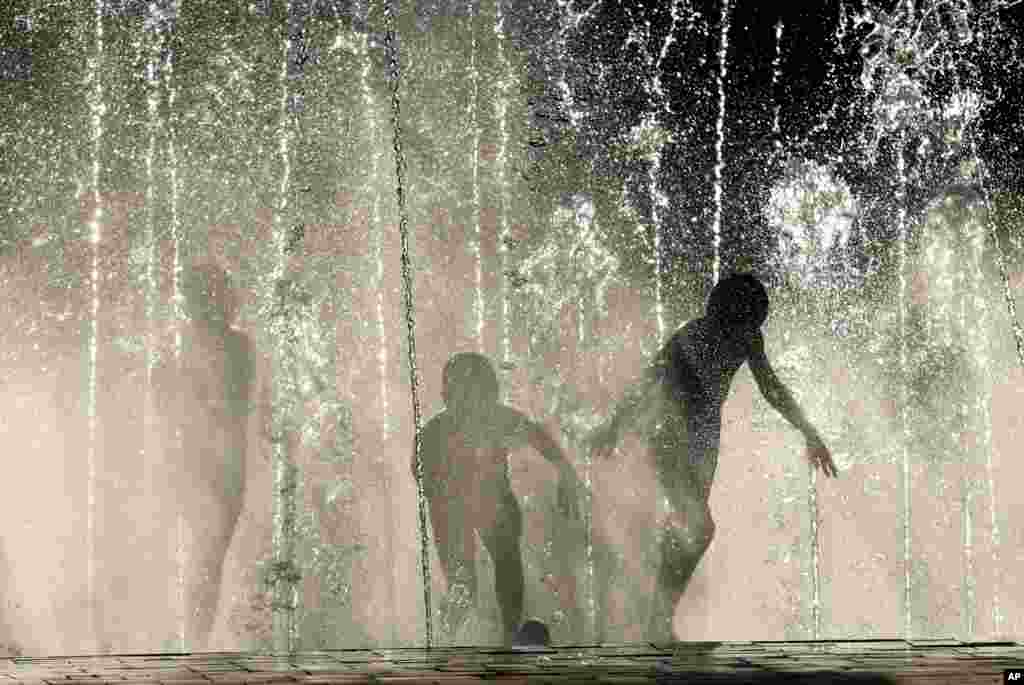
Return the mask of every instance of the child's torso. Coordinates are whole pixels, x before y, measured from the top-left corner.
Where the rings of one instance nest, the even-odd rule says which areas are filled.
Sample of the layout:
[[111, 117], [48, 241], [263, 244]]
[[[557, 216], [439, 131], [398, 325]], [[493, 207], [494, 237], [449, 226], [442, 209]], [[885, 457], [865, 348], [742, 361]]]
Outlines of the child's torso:
[[508, 460], [509, 454], [526, 444], [526, 425], [518, 413], [500, 405], [494, 413], [470, 420], [457, 421], [448, 411], [436, 417], [435, 445], [430, 451], [434, 455], [425, 466], [429, 492], [446, 500], [448, 506], [458, 506], [473, 526], [483, 529], [493, 526], [500, 517], [500, 513], [512, 491]]
[[456, 485], [461, 491], [469, 491], [481, 488], [504, 487], [509, 483], [508, 460], [509, 454], [527, 443], [526, 425], [518, 413], [499, 404], [494, 410], [472, 418], [466, 417], [459, 420], [450, 412], [446, 411], [439, 416], [441, 443], [439, 447], [444, 456], [442, 469], [447, 477], [455, 480], [449, 485]]
[[749, 343], [741, 338], [731, 340], [724, 337], [702, 317], [689, 322], [676, 334], [685, 358], [690, 364], [697, 375], [706, 392], [702, 394], [705, 405], [694, 409], [718, 413], [729, 392], [733, 378], [738, 370], [746, 361], [749, 354]]

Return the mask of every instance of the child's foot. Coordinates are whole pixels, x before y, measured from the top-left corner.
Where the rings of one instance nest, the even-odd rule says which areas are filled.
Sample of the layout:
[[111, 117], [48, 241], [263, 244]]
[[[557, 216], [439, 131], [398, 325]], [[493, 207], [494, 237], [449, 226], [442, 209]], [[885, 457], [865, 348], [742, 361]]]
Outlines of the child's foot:
[[550, 646], [550, 634], [546, 625], [541, 621], [534, 619], [529, 619], [518, 630], [513, 639], [513, 646], [517, 648], [542, 648]]

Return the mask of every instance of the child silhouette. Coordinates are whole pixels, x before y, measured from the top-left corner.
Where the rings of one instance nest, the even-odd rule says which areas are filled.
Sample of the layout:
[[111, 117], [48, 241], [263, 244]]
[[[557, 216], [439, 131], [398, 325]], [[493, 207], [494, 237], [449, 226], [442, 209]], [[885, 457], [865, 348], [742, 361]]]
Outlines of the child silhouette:
[[656, 356], [640, 383], [630, 389], [610, 420], [590, 435], [591, 450], [598, 456], [610, 456], [623, 429], [635, 428], [648, 442], [656, 473], [670, 510], [661, 525], [661, 560], [648, 630], [649, 640], [675, 639], [672, 623], [675, 607], [714, 534], [715, 526], [708, 503], [718, 455], [721, 426], [721, 410], [736, 371], [747, 362], [765, 399], [807, 438], [807, 458], [829, 476], [839, 475], [831, 455], [786, 386], [776, 376], [766, 356], [760, 328], [768, 316], [769, 300], [763, 285], [753, 275], [731, 275], [712, 288], [704, 317], [692, 320], [674, 334]]
[[[475, 536], [477, 532], [494, 563], [496, 592], [503, 619], [506, 645], [514, 642], [523, 610], [524, 578], [520, 546], [523, 516], [511, 487], [508, 468], [508, 453], [528, 444], [559, 470], [558, 500], [561, 511], [570, 518], [579, 519], [578, 478], [556, 442], [543, 427], [516, 410], [499, 403], [499, 382], [490, 361], [481, 354], [462, 353], [452, 356], [444, 366], [442, 396], [446, 408], [427, 423], [422, 432], [423, 485], [429, 508], [436, 543], [448, 590], [441, 607], [442, 621], [453, 638], [475, 601], [477, 589], [475, 566]], [[415, 458], [412, 465], [415, 477]]]
[[185, 571], [186, 639], [191, 647], [206, 648], [220, 602], [220, 588], [226, 554], [242, 509], [246, 477], [252, 402], [255, 391], [255, 349], [249, 337], [231, 325], [237, 314], [238, 302], [225, 269], [211, 261], [198, 261], [184, 268], [181, 287], [188, 319], [181, 324], [182, 342], [180, 367], [167, 360], [154, 370], [154, 384], [159, 408], [169, 437], [177, 434], [178, 448], [168, 448], [168, 479], [163, 483], [170, 510], [186, 520], [194, 536]]

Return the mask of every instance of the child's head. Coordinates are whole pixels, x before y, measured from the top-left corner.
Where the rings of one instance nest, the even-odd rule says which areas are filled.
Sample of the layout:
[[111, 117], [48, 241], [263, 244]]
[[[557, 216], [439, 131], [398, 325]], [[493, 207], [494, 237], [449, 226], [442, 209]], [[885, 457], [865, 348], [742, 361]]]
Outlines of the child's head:
[[196, 322], [223, 324], [230, 324], [237, 313], [237, 301], [231, 288], [229, 278], [224, 269], [211, 260], [198, 260], [184, 268], [180, 287], [184, 297], [184, 302], [188, 316]]
[[495, 404], [499, 401], [499, 386], [497, 376], [491, 363], [484, 355], [466, 352], [453, 355], [444, 366], [442, 397], [447, 408], [458, 413], [476, 413], [480, 409]]
[[766, 319], [769, 311], [769, 300], [765, 288], [757, 278], [749, 274], [735, 274], [719, 281], [712, 290], [707, 303], [706, 312], [707, 316], [712, 319], [723, 329], [750, 328], [760, 328]]

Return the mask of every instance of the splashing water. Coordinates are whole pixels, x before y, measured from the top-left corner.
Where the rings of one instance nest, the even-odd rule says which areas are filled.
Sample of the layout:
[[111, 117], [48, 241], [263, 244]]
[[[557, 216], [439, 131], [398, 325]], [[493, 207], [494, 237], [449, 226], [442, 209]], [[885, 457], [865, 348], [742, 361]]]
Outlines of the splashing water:
[[[499, 273], [506, 274], [510, 268], [509, 249], [511, 233], [507, 216], [510, 208], [508, 189], [508, 154], [509, 138], [508, 123], [509, 91], [514, 81], [514, 74], [505, 55], [505, 43], [507, 39], [505, 31], [505, 17], [501, 1], [497, 2], [494, 30], [497, 40], [498, 63], [501, 76], [497, 83], [498, 95], [493, 102], [499, 127], [500, 144], [497, 155], [499, 187], [498, 230], [498, 245]], [[509, 283], [507, 278], [500, 278], [501, 313], [500, 328], [500, 357], [503, 367], [512, 364], [511, 356]], [[503, 387], [503, 402], [508, 400], [510, 389], [507, 383]]]
[[780, 121], [781, 107], [781, 103], [776, 93], [781, 74], [782, 46], [782, 39], [784, 28], [784, 22], [780, 19], [775, 26], [775, 55], [772, 65], [772, 78], [770, 90], [773, 102], [773, 115], [772, 132], [775, 137], [774, 146], [777, 150], [782, 147], [782, 143], [778, 138], [781, 132]]
[[[656, 145], [653, 151], [648, 183], [650, 195], [654, 200], [652, 208], [654, 228], [655, 286], [655, 311], [659, 341], [664, 340], [667, 334], [664, 311], [663, 293], [664, 287], [664, 269], [662, 250], [663, 215], [668, 212], [669, 198], [659, 187], [657, 179], [661, 176], [663, 146], [674, 144], [674, 133], [670, 131], [664, 143]], [[661, 102], [665, 117], [670, 120], [676, 115], [672, 110], [670, 100], [664, 91], [661, 77], [664, 63], [669, 51], [676, 40], [676, 33], [681, 17], [681, 1], [675, 0], [670, 7], [671, 22], [655, 63], [651, 67], [651, 71], [654, 75], [653, 88], [657, 101]], [[649, 64], [651, 60], [650, 52], [645, 51]], [[650, 41], [644, 41], [645, 46]], [[650, 31], [649, 24], [646, 30]]]
[[472, 196], [471, 212], [473, 217], [474, 235], [473, 246], [475, 267], [474, 280], [475, 287], [474, 300], [474, 310], [476, 315], [475, 334], [478, 352], [485, 353], [484, 326], [486, 314], [483, 287], [483, 260], [482, 247], [483, 235], [480, 220], [481, 215], [480, 196], [480, 154], [481, 138], [478, 112], [480, 85], [480, 75], [477, 64], [478, 44], [476, 26], [476, 12], [474, 0], [467, 0], [467, 12], [469, 16], [470, 50], [469, 78], [472, 84], [472, 91], [469, 118], [473, 132], [471, 160]]
[[840, 179], [826, 166], [805, 160], [793, 159], [782, 179], [771, 189], [765, 210], [768, 223], [780, 234], [779, 269], [793, 277], [808, 289], [827, 288], [832, 284], [828, 272], [828, 251], [835, 246], [845, 246], [849, 238], [853, 222], [857, 214], [857, 202], [848, 185]]
[[[991, 443], [1006, 438], [988, 413], [998, 406], [995, 393], [1015, 381], [1000, 378], [1001, 353], [988, 338], [999, 334], [996, 305], [984, 299], [990, 257], [1002, 254], [985, 250], [985, 240], [1003, 220], [999, 182], [992, 180], [991, 197], [986, 174], [1004, 171], [981, 159], [973, 144], [984, 134], [980, 123], [994, 96], [973, 83], [954, 82], [950, 75], [957, 49], [983, 38], [978, 16], [1006, 4], [947, 1], [902, 2], [883, 12], [870, 3], [858, 17], [851, 17], [854, 4], [840, 1], [834, 38], [827, 29], [819, 47], [830, 53], [811, 78], [825, 81], [822, 92], [840, 92], [839, 71], [846, 69], [851, 41], [871, 30], [859, 79], [853, 77], [852, 106], [846, 95], [816, 103], [813, 91], [806, 101], [813, 118], [803, 123], [782, 94], [798, 91], [788, 79], [800, 66], [801, 54], [788, 46], [804, 35], [802, 18], [766, 24], [754, 70], [740, 51], [747, 43], [729, 32], [744, 23], [741, 6], [725, 0], [705, 18], [681, 0], [660, 6], [661, 26], [626, 4], [613, 10], [608, 3], [551, 2], [549, 23], [538, 24], [542, 38], [526, 34], [535, 28], [517, 3], [432, 2], [431, 9], [446, 13], [446, 22], [423, 23], [432, 33], [405, 36], [413, 72], [472, 78], [452, 97], [469, 129], [448, 145], [419, 121], [437, 122], [429, 95], [420, 101], [422, 91], [414, 88], [404, 115], [410, 122], [404, 143], [413, 172], [410, 187], [443, 189], [455, 211], [473, 212], [469, 245], [460, 245], [476, 262], [449, 283], [447, 246], [432, 245], [419, 256], [426, 276], [439, 282], [441, 288], [475, 279], [463, 310], [444, 310], [453, 330], [471, 334], [428, 340], [423, 349], [432, 360], [461, 343], [497, 354], [502, 367], [527, 383], [501, 383], [507, 401], [558, 422], [570, 451], [580, 446], [580, 437], [603, 417], [587, 405], [613, 402], [627, 381], [621, 368], [654, 351], [673, 327], [673, 298], [689, 296], [686, 278], [672, 280], [682, 264], [672, 264], [672, 255], [698, 256], [717, 281], [734, 257], [730, 222], [734, 205], [762, 215], [767, 235], [778, 236], [782, 250], [757, 254], [786, 278], [786, 287], [774, 292], [786, 313], [792, 301], [810, 316], [805, 326], [814, 342], [803, 341], [800, 331], [781, 334], [802, 350], [790, 373], [828, 365], [815, 356], [815, 350], [829, 348], [840, 366], [856, 356], [841, 340], [829, 338], [826, 312], [860, 326], [855, 332], [878, 357], [877, 365], [864, 371], [865, 377], [880, 376], [878, 410], [891, 425], [875, 443], [867, 440], [856, 465], [861, 469], [892, 468], [892, 480], [884, 494], [901, 520], [890, 541], [864, 540], [866, 546], [886, 544], [895, 620], [871, 627], [915, 637], [931, 627], [921, 596], [929, 583], [945, 582], [945, 568], [921, 571], [935, 527], [921, 485], [928, 477], [944, 486], [960, 484], [958, 511], [955, 499], [941, 523], [962, 536], [947, 557], [961, 566], [963, 578], [951, 592], [956, 615], [945, 624], [969, 634], [1005, 628], [1013, 597], [1001, 588], [1000, 565], [1010, 561], [1000, 548], [1005, 537], [1007, 496], [995, 502], [1000, 463]], [[221, 177], [237, 198], [227, 198], [221, 217], [238, 208], [236, 221], [243, 227], [261, 202], [273, 208], [273, 241], [240, 263], [261, 273], [241, 280], [259, 293], [257, 309], [274, 298], [273, 286], [299, 264], [304, 268], [317, 260], [296, 259], [286, 265], [280, 248], [290, 223], [341, 213], [315, 191], [298, 203], [293, 196], [297, 178], [333, 179], [359, 197], [352, 222], [366, 222], [348, 235], [344, 229], [336, 231], [346, 252], [330, 266], [339, 282], [356, 281], [352, 293], [336, 293], [360, 328], [349, 331], [339, 322], [337, 331], [365, 348], [365, 367], [351, 372], [350, 387], [336, 394], [336, 413], [352, 413], [337, 424], [354, 454], [371, 454], [380, 442], [387, 475], [391, 446], [403, 446], [410, 432], [406, 412], [396, 411], [396, 369], [393, 288], [388, 287], [395, 271], [386, 267], [392, 247], [386, 225], [393, 180], [386, 172], [387, 123], [383, 109], [379, 31], [369, 32], [369, 16], [380, 21], [380, 4], [370, 12], [367, 3], [330, 3], [336, 15], [319, 14], [308, 30], [311, 43], [325, 38], [348, 53], [336, 73], [312, 70], [304, 80], [291, 63], [302, 39], [293, 33], [286, 41], [267, 21], [271, 3], [261, 0], [245, 19], [250, 25], [212, 50], [209, 62], [230, 70], [229, 62], [244, 54], [259, 55], [251, 69], [228, 76], [237, 93], [271, 93], [272, 102], [261, 104], [253, 94], [245, 106], [263, 109], [256, 126], [238, 125], [238, 141], [258, 152], [233, 156], [212, 152], [202, 177]], [[209, 238], [208, 190], [192, 186], [193, 167], [204, 165], [210, 115], [203, 100], [184, 87], [204, 66], [182, 60], [191, 36], [175, 35], [169, 18], [176, 5], [171, 1], [149, 3], [145, 18], [104, 8], [104, 20], [77, 30], [91, 58], [85, 65], [87, 109], [63, 119], [81, 130], [66, 145], [85, 151], [85, 166], [77, 170], [80, 195], [91, 202], [78, 226], [91, 252], [79, 268], [84, 281], [91, 277], [91, 289], [86, 288], [85, 328], [68, 336], [86, 345], [81, 374], [72, 386], [83, 399], [79, 419], [88, 418], [88, 443], [81, 445], [89, 482], [74, 507], [81, 508], [87, 533], [89, 621], [98, 641], [109, 627], [102, 624], [103, 579], [102, 512], [114, 510], [103, 482], [105, 432], [104, 389], [109, 379], [104, 344], [124, 322], [114, 289], [124, 275], [108, 256], [118, 237], [117, 214], [101, 196], [108, 183], [136, 184], [145, 190], [145, 214], [129, 218], [132, 265], [141, 269], [145, 308], [138, 311], [151, 341], [138, 361], [138, 387], [148, 409], [153, 399], [153, 369], [161, 359], [156, 322], [164, 317], [166, 304], [172, 306], [173, 355], [179, 364], [183, 355], [182, 260]], [[381, 541], [376, 557], [367, 556], [362, 572], [380, 588], [387, 585], [374, 574], [403, 583], [390, 599], [385, 592], [359, 593], [359, 580], [331, 579], [332, 586], [354, 598], [351, 607], [334, 606], [313, 621], [310, 598], [323, 588], [307, 580], [311, 569], [322, 569], [330, 535], [346, 538], [380, 533], [374, 514], [354, 482], [345, 483], [355, 494], [339, 498], [335, 487], [325, 506], [295, 513], [306, 495], [316, 498], [320, 484], [310, 471], [296, 472], [294, 463], [317, 450], [315, 424], [325, 419], [330, 393], [312, 376], [345, 375], [319, 348], [335, 348], [304, 315], [258, 322], [269, 341], [267, 351], [274, 355], [273, 490], [264, 496], [271, 498], [273, 559], [281, 573], [273, 576], [273, 649], [287, 652], [311, 644], [388, 641], [407, 634], [366, 615], [412, 617], [409, 566], [411, 538]], [[801, 638], [826, 638], [839, 625], [863, 625], [842, 618], [835, 598], [840, 581], [822, 583], [834, 562], [819, 549], [818, 538], [833, 511], [821, 508], [817, 489], [832, 486], [812, 476], [808, 485], [799, 471], [786, 492], [806, 523], [798, 539], [803, 558], [791, 558], [790, 568], [798, 567], [801, 596], [792, 601], [803, 614], [795, 624]], [[570, 557], [580, 625], [597, 622], [603, 535], [610, 534], [595, 520], [601, 507], [623, 509], [612, 514], [621, 519], [650, 512], [602, 488], [606, 473], [581, 451], [576, 453], [586, 487], [595, 486], [598, 511], [591, 511], [592, 499], [584, 507], [586, 521]], [[165, 629], [179, 649], [198, 648], [187, 629], [194, 617], [186, 616], [189, 561], [204, 532], [171, 515], [167, 523], [166, 573], [159, 580], [170, 591]], [[963, 377], [974, 381], [962, 398], [912, 386], [923, 367], [919, 361], [940, 348], [955, 348], [963, 355]], [[541, 151], [526, 148], [532, 131], [533, 43], [542, 47], [544, 97], [558, 101], [554, 107]], [[608, 35], [621, 42], [619, 20], [628, 52], [643, 68], [635, 80], [616, 83], [615, 47], [588, 52], [594, 63], [570, 62], [585, 37]], [[807, 413], [825, 415], [830, 423], [856, 422], [858, 411], [837, 411], [844, 401], [860, 403], [858, 384], [869, 384], [852, 373], [850, 383], [835, 383], [835, 391], [815, 392]], [[149, 36], [135, 52], [147, 69], [132, 91], [112, 46], [140, 26]], [[629, 622], [642, 583], [608, 582], [623, 597], [608, 625]], [[417, 61], [425, 45], [440, 37], [458, 42], [458, 56], [430, 64]], [[523, 550], [527, 570], [543, 568], [552, 535], [532, 531], [538, 549]], [[759, 142], [773, 135], [768, 166], [741, 170], [743, 162], [764, 162], [761, 148], [748, 153], [736, 142], [748, 134]], [[537, 487], [523, 496], [525, 510], [539, 522], [546, 514], [533, 503], [554, 491], [522, 479], [515, 487]], [[766, 80], [763, 100], [749, 103], [734, 97], [753, 72]], [[18, 226], [53, 221], [45, 209], [9, 209]], [[159, 446], [153, 438], [141, 446], [148, 480], [157, 478]], [[946, 199], [956, 195], [955, 186], [977, 193], [960, 215], [946, 210]], [[949, 443], [931, 453], [914, 442], [931, 426]], [[321, 12], [324, 4], [293, 0], [286, 9], [290, 22], [296, 14]], [[115, 136], [115, 119], [134, 120], [136, 138]], [[930, 283], [925, 303], [920, 303], [916, 268], [928, 271]], [[42, 168], [58, 188], [59, 175], [20, 148], [14, 154]], [[492, 228], [497, 230], [497, 278], [491, 278], [489, 253]], [[535, 601], [557, 617], [557, 589]], [[852, 441], [856, 429], [842, 424], [827, 437]], [[266, 561], [263, 550], [240, 562], [258, 571]], [[1007, 308], [1014, 309], [1005, 263], [1000, 262]], [[1024, 360], [1024, 331], [1013, 321], [1019, 356]], [[678, 33], [699, 23], [711, 30], [696, 29], [694, 42]], [[705, 232], [676, 231], [705, 218]], [[772, 466], [783, 459], [781, 447], [763, 457]], [[741, 421], [729, 425], [738, 442], [745, 439]], [[305, 543], [319, 532], [320, 546], [307, 553]], [[353, 479], [376, 474], [369, 469], [352, 468]], [[719, 592], [712, 582], [691, 596]], [[706, 619], [714, 621], [722, 605], [716, 600]], [[607, 169], [624, 170], [622, 178], [600, 176]], [[700, 623], [679, 617], [696, 636]], [[608, 525], [626, 531], [634, 524], [619, 520]], [[939, 465], [934, 474], [920, 475], [920, 466]], [[369, 521], [367, 530], [351, 530], [351, 522]], [[697, 244], [691, 253], [681, 248], [684, 238]], [[303, 94], [308, 118], [298, 119]], [[624, 103], [617, 111], [607, 112], [607, 102]], [[297, 366], [304, 359], [313, 360], [312, 371]], [[298, 451], [289, 454], [292, 437], [299, 439]], [[552, 175], [537, 183], [535, 169]], [[939, 421], [926, 422], [934, 404]], [[874, 307], [882, 313], [874, 319], [864, 313]], [[261, 58], [283, 48], [284, 57]], [[556, 633], [570, 623], [551, 622]], [[871, 259], [874, 271], [858, 272]], [[610, 133], [606, 140], [597, 139], [593, 132]], [[198, 5], [189, 10], [199, 16], [205, 11]], [[173, 291], [166, 303], [162, 285]], [[861, 113], [874, 117], [865, 127]], [[348, 14], [336, 27], [327, 23]], [[685, 195], [696, 184], [695, 200]], [[948, 464], [951, 476], [937, 475]], [[786, 329], [768, 327], [767, 336]], [[366, 506], [356, 514], [343, 508]], [[433, 262], [436, 247], [445, 256]], [[811, 396], [806, 385], [793, 388]], [[693, 60], [691, 50], [707, 53]], [[46, 30], [46, 12], [38, 23]], [[756, 495], [757, 482], [746, 483]], [[181, 442], [180, 429], [170, 440]], [[380, 526], [400, 521], [396, 515]], [[856, 299], [865, 292], [870, 303]], [[50, 249], [34, 242], [31, 249]], [[95, 650], [112, 648], [98, 642]], [[643, 561], [633, 567], [641, 575]]]
[[900, 385], [900, 421], [903, 439], [901, 443], [902, 459], [904, 530], [903, 550], [904, 554], [904, 633], [908, 640], [912, 634], [911, 611], [912, 582], [911, 509], [911, 467], [909, 449], [911, 438], [908, 410], [908, 342], [906, 332], [907, 308], [906, 300], [907, 292], [906, 272], [907, 226], [906, 195], [908, 185], [904, 147], [905, 141], [902, 137], [896, 153], [898, 178], [897, 193], [897, 217], [899, 260], [898, 272], [899, 284], [898, 296], [899, 328], [899, 361], [900, 375], [903, 381]]
[[[285, 433], [288, 420], [288, 402], [293, 396], [289, 374], [284, 370], [282, 382], [275, 387], [276, 395], [272, 420], [274, 425], [273, 466], [274, 477], [273, 546], [276, 569], [291, 570], [295, 557], [294, 549], [295, 535], [294, 524], [295, 506], [294, 469], [286, 442]], [[297, 47], [293, 40], [293, 31], [289, 30], [284, 41], [280, 77], [280, 124], [278, 130], [278, 149], [281, 165], [281, 176], [277, 194], [277, 206], [274, 218], [275, 262], [272, 273], [272, 283], [283, 283], [286, 273], [287, 216], [291, 189], [291, 145], [293, 122], [290, 112], [291, 91], [289, 81], [293, 50]], [[297, 602], [297, 590], [293, 574], [286, 571], [274, 575], [275, 610], [273, 621], [274, 647], [278, 650], [290, 653], [295, 645], [295, 613]], [[281, 366], [289, 355], [288, 347], [292, 337], [283, 329], [277, 338], [275, 354]], [[282, 293], [280, 303], [271, 303], [270, 307], [282, 307], [278, 325], [286, 329], [293, 323], [287, 314], [285, 298]], [[292, 0], [288, 0], [286, 7], [290, 24], [294, 16], [295, 6]], [[266, 291], [278, 295], [279, 289], [272, 287]]]
[[731, 12], [731, 0], [722, 0], [720, 20], [720, 43], [718, 53], [719, 66], [717, 76], [718, 100], [718, 115], [716, 123], [714, 182], [714, 216], [712, 228], [714, 239], [714, 254], [712, 270], [713, 282], [717, 283], [720, 277], [721, 261], [721, 225], [723, 206], [723, 186], [724, 156], [726, 104], [726, 83], [728, 72], [729, 35]]
[[[906, 255], [910, 219], [906, 203], [911, 180], [920, 178], [920, 170], [907, 167], [908, 146], [917, 138], [915, 153], [919, 160], [940, 149], [945, 157], [964, 159], [943, 181], [949, 185], [934, 192], [941, 198], [957, 187], [969, 189], [969, 194], [985, 197], [982, 166], [973, 145], [972, 133], [977, 127], [981, 98], [963, 85], [957, 69], [958, 52], [976, 39], [973, 23], [983, 12], [997, 12], [1003, 3], [995, 3], [981, 11], [966, 1], [900, 2], [889, 12], [869, 3], [853, 25], [870, 24], [871, 30], [860, 49], [865, 62], [860, 81], [865, 91], [872, 95], [876, 121], [867, 149], [873, 157], [882, 138], [896, 140], [898, 235], [900, 264], [899, 287], [901, 394], [901, 422], [903, 426], [904, 495], [905, 633], [911, 635], [911, 528], [909, 454], [910, 433], [907, 414], [907, 309]], [[950, 329], [963, 331], [974, 359], [972, 375], [981, 379], [992, 378], [985, 336], [988, 306], [981, 296], [985, 283], [982, 254], [984, 227], [957, 219], [959, 232], [974, 231], [966, 247], [970, 257], [953, 271], [946, 258], [938, 266], [940, 277], [932, 284], [933, 308], [949, 322], [943, 338], [949, 345], [953, 340]], [[979, 436], [973, 449], [984, 453], [988, 484], [986, 493], [995, 512], [995, 490], [992, 475], [991, 421], [988, 392], [981, 383], [971, 399], [962, 404], [962, 412]], [[964, 533], [962, 554], [966, 573], [963, 595], [965, 631], [974, 631], [974, 543], [970, 534], [972, 486], [961, 482], [965, 497], [960, 518]], [[927, 254], [933, 258], [946, 252], [941, 247], [942, 233], [936, 234], [926, 221]], [[1004, 271], [1000, 268], [1022, 364], [1022, 341]], [[949, 75], [955, 87], [944, 97], [933, 95], [929, 89], [932, 82]], [[1001, 626], [998, 582], [992, 591], [994, 625]], [[994, 558], [998, 557], [999, 522], [992, 518], [991, 531]], [[995, 241], [997, 264], [1003, 265], [1001, 246]], [[959, 312], [951, 312], [949, 303], [960, 300]]]
[[379, 385], [379, 399], [382, 416], [382, 438], [386, 440], [390, 435], [393, 428], [390, 407], [388, 376], [390, 361], [386, 342], [384, 286], [385, 263], [383, 233], [384, 229], [381, 206], [381, 192], [373, 192], [382, 182], [380, 141], [382, 131], [378, 116], [378, 105], [370, 84], [370, 74], [373, 64], [370, 54], [370, 37], [367, 33], [355, 50], [361, 59], [360, 81], [361, 95], [365, 109], [365, 120], [373, 151], [370, 179], [373, 196], [370, 218], [371, 251], [375, 269], [372, 276], [373, 289], [376, 294], [375, 305], [375, 326], [380, 343], [377, 354]]
[[103, 78], [101, 74], [105, 56], [103, 24], [103, 0], [96, 0], [95, 8], [94, 55], [89, 61], [88, 80], [92, 87], [89, 98], [92, 128], [92, 155], [91, 186], [93, 213], [88, 226], [90, 231], [89, 240], [92, 250], [91, 279], [91, 294], [88, 396], [87, 513], [87, 590], [89, 601], [90, 626], [94, 637], [99, 635], [96, 577], [97, 453], [96, 446], [98, 422], [97, 407], [99, 312], [100, 246], [104, 215], [100, 194], [101, 155], [104, 130], [103, 118], [107, 109], [104, 99]]
[[[162, 24], [151, 25], [147, 14], [146, 78], [147, 88], [148, 146], [146, 154], [146, 240], [147, 248], [145, 258], [145, 319], [147, 323], [145, 359], [146, 375], [144, 406], [147, 414], [153, 410], [155, 399], [153, 388], [154, 370], [158, 362], [160, 341], [157, 323], [157, 306], [159, 294], [159, 248], [157, 239], [156, 212], [156, 182], [155, 159], [157, 151], [157, 134], [162, 124], [159, 112], [161, 96], [160, 63], [163, 46]], [[159, 417], [148, 417], [143, 448], [145, 464], [144, 477], [150, 501], [159, 502], [158, 483], [159, 449], [152, 425]], [[157, 9], [154, 3], [149, 9], [150, 15]]]

